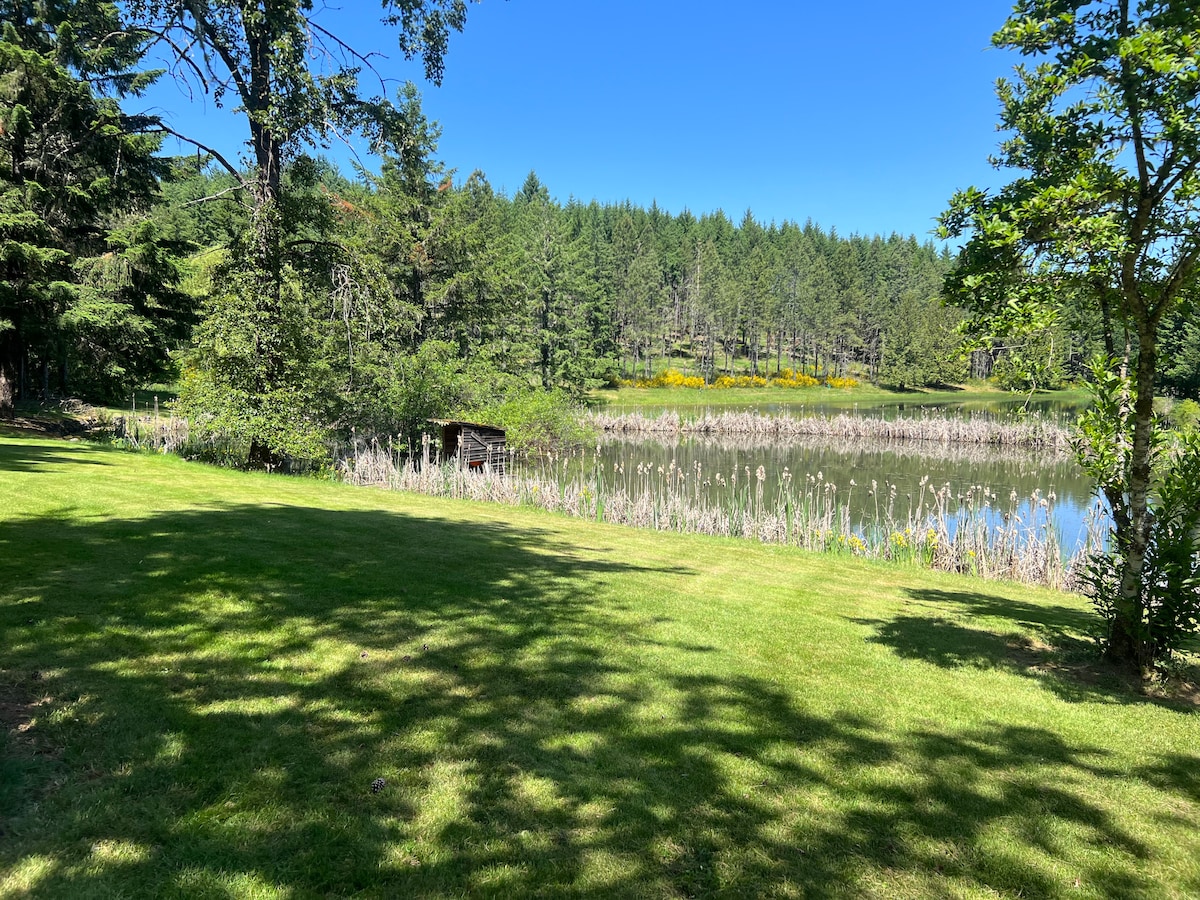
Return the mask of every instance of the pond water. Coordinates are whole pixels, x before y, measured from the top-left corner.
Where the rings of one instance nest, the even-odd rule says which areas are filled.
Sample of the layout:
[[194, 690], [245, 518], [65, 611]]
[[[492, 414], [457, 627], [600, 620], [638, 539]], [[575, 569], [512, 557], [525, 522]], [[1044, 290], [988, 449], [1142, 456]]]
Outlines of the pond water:
[[736, 496], [760, 493], [768, 505], [777, 502], [788, 487], [795, 498], [806, 495], [846, 507], [854, 528], [868, 528], [886, 521], [920, 521], [941, 503], [945, 518], [951, 519], [968, 506], [987, 507], [987, 518], [997, 525], [1015, 516], [1028, 526], [1046, 523], [1058, 533], [1060, 547], [1070, 554], [1086, 540], [1089, 520], [1094, 517], [1092, 485], [1069, 454], [927, 442], [850, 441], [810, 436], [771, 439], [736, 436], [675, 435], [636, 439], [608, 437], [569, 462], [557, 461], [560, 479], [589, 473], [604, 485], [636, 492], [674, 472], [679, 489], [693, 496], [702, 493], [708, 500], [732, 502]]
[[[934, 442], [851, 441], [810, 436], [758, 438], [704, 435], [606, 436], [592, 452], [592, 465], [627, 479], [638, 467], [669, 470], [671, 464], [686, 473], [698, 473], [697, 483], [712, 489], [720, 472], [727, 491], [734, 472], [744, 487], [749, 476], [757, 490], [760, 465], [765, 498], [778, 497], [782, 484], [790, 484], [794, 492], [817, 481], [836, 486], [836, 500], [847, 507], [855, 528], [879, 522], [890, 513], [896, 521], [925, 515], [941, 490], [945, 508], [985, 500], [997, 525], [1016, 515], [1025, 523], [1047, 523], [1058, 532], [1062, 548], [1069, 553], [1082, 544], [1098, 514], [1091, 483], [1069, 453]], [[853, 401], [828, 393], [803, 402], [711, 407], [604, 407], [605, 414], [639, 413], [650, 418], [674, 410], [684, 419], [746, 411], [767, 415], [832, 417], [849, 412], [862, 417], [891, 419], [948, 416], [1012, 421], [1035, 416], [1067, 427], [1087, 405], [1081, 395], [952, 400], [932, 403], [899, 399], [878, 405], [857, 407]]]

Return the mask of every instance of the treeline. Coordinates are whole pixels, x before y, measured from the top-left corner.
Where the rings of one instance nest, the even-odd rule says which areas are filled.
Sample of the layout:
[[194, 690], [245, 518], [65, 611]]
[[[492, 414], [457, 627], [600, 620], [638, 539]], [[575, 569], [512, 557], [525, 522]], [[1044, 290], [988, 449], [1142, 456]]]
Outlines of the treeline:
[[[810, 223], [761, 224], [749, 211], [736, 223], [720, 212], [697, 216], [626, 204], [559, 202], [533, 173], [512, 196], [496, 191], [481, 172], [457, 179], [436, 160], [438, 128], [427, 120], [411, 85], [377, 111], [387, 126], [378, 170], [343, 172], [326, 160], [289, 151], [277, 177], [219, 167], [211, 156], [164, 158], [160, 146], [166, 127], [154, 117], [126, 115], [115, 97], [137, 90], [155, 76], [137, 70], [149, 34], [126, 30], [117, 5], [99, 2], [44, 8], [0, 1], [0, 268], [0, 409], [19, 399], [60, 396], [113, 400], [154, 379], [179, 380], [181, 406], [202, 430], [243, 438], [260, 462], [312, 452], [331, 431], [411, 435], [428, 417], [454, 414], [513, 419], [516, 411], [672, 366], [710, 381], [725, 373], [774, 374], [786, 369], [822, 376], [853, 376], [888, 385], [915, 386], [994, 376], [1013, 387], [1051, 386], [1075, 373], [1097, 345], [1098, 324], [1069, 313], [1018, 340], [977, 335], [975, 349], [964, 353], [965, 314], [939, 301], [942, 282], [954, 263], [949, 253], [911, 236], [844, 237]], [[1187, 310], [1167, 329], [1166, 384], [1181, 393], [1196, 392], [1200, 336]]]
[[[772, 374], [787, 368], [831, 375], [855, 374], [888, 384], [913, 385], [960, 380], [969, 374], [956, 329], [964, 316], [937, 300], [942, 280], [953, 262], [948, 253], [910, 236], [842, 237], [808, 222], [765, 225], [747, 212], [736, 225], [722, 211], [698, 216], [624, 204], [555, 200], [533, 172], [512, 197], [495, 191], [481, 171], [455, 183], [431, 157], [414, 152], [412, 159], [385, 158], [378, 174], [361, 170], [350, 180], [325, 160], [301, 160], [289, 172], [291, 202], [307, 198], [307, 212], [295, 240], [298, 247], [337, 247], [343, 288], [352, 284], [360, 300], [374, 290], [392, 305], [384, 313], [398, 330], [396, 349], [411, 354], [429, 340], [450, 344], [458, 355], [487, 358], [507, 372], [533, 374], [541, 386], [575, 393], [621, 379], [647, 376], [669, 364], [710, 380], [724, 373]], [[231, 245], [244, 227], [234, 203], [203, 203], [232, 187], [226, 177], [201, 171], [165, 187], [170, 200], [162, 214], [172, 240], [211, 247]]]

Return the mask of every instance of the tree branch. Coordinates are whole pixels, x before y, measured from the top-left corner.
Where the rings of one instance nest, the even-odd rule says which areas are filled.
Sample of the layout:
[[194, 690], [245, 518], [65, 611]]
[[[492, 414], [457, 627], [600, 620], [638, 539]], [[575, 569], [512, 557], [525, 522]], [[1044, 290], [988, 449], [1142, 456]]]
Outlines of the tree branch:
[[234, 192], [243, 191], [247, 188], [244, 183], [227, 188], [214, 194], [188, 201], [183, 204], [183, 206], [190, 206], [212, 201], [221, 198], [225, 195]]
[[[205, 16], [206, 4], [188, 0], [184, 5], [196, 23], [197, 28], [196, 41], [203, 47], [212, 47], [227, 69], [241, 99], [248, 112], [253, 112], [256, 108], [252, 103], [252, 94], [230, 49], [224, 42], [218, 39], [218, 35]], [[205, 41], [204, 33], [209, 36]], [[181, 22], [180, 27], [184, 27]]]
[[[169, 46], [176, 61], [189, 67], [207, 93], [209, 86], [208, 77], [204, 71], [188, 54], [189, 47], [182, 47], [165, 31], [152, 28], [142, 28], [144, 32], [154, 36], [156, 42], [161, 41]], [[192, 45], [196, 42], [193, 34], [187, 29], [180, 26], [182, 30], [192, 38]]]
[[249, 187], [239, 170], [229, 163], [227, 159], [218, 151], [194, 139], [187, 136], [160, 122], [158, 128], [152, 130], [170, 134], [178, 139], [190, 144], [211, 155], [231, 174], [238, 180], [240, 187], [245, 188]]

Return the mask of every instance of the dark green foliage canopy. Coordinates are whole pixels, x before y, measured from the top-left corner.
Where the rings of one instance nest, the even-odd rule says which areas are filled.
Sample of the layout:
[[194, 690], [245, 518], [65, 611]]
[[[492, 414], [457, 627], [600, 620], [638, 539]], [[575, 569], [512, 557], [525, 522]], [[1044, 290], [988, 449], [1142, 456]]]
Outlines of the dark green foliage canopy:
[[168, 351], [186, 332], [191, 304], [173, 287], [178, 279], [173, 253], [144, 218], [156, 195], [164, 164], [154, 156], [159, 144], [151, 120], [123, 115], [115, 98], [97, 95], [95, 85], [123, 92], [144, 86], [147, 76], [126, 69], [138, 56], [138, 37], [121, 34], [115, 6], [101, 3], [41, 4], [0, 2], [0, 235], [0, 377], [20, 395], [30, 396], [37, 371], [42, 390], [78, 391], [109, 397], [160, 373]]

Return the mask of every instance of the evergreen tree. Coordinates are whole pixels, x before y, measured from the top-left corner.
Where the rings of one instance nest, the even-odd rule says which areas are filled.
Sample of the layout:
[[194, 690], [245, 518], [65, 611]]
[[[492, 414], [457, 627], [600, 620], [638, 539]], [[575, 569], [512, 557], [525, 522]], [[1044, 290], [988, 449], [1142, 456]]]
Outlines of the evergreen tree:
[[577, 394], [599, 383], [605, 363], [598, 355], [587, 312], [595, 277], [585, 269], [586, 252], [577, 235], [572, 235], [560, 210], [549, 198], [548, 192], [532, 172], [515, 202], [522, 239], [521, 282], [524, 289], [528, 329], [525, 336], [532, 357], [530, 361], [544, 390], [562, 389]]
[[115, 98], [96, 94], [98, 86], [119, 92], [141, 90], [149, 79], [128, 70], [139, 57], [143, 36], [123, 30], [113, 3], [31, 4], [0, 1], [0, 228], [0, 407], [18, 396], [31, 396], [36, 381], [42, 393], [76, 391], [108, 399], [163, 370], [169, 350], [187, 333], [190, 301], [174, 287], [180, 277], [171, 251], [147, 218], [164, 164], [153, 155], [159, 146], [152, 119], [124, 116]]

